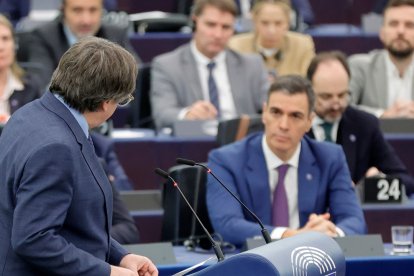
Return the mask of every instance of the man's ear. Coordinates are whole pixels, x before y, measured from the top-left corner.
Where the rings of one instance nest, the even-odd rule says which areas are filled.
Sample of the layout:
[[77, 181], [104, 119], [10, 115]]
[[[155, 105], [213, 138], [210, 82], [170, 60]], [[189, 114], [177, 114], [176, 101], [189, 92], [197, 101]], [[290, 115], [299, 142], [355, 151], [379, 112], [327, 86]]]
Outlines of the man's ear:
[[109, 107], [110, 102], [108, 99], [107, 101], [103, 101], [100, 106], [100, 109], [103, 111], [107, 111]]

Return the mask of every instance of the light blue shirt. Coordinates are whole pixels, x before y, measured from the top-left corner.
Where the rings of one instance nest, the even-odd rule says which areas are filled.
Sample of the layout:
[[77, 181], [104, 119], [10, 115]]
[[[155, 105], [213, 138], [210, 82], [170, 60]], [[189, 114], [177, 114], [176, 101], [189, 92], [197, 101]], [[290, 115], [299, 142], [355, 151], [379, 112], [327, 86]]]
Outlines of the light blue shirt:
[[63, 30], [69, 44], [70, 47], [78, 41], [78, 38], [76, 36], [64, 22], [63, 24]]
[[66, 103], [61, 95], [53, 94], [71, 113], [80, 126], [84, 133], [87, 138], [89, 137], [89, 127], [85, 117], [80, 112], [75, 109], [71, 107]]

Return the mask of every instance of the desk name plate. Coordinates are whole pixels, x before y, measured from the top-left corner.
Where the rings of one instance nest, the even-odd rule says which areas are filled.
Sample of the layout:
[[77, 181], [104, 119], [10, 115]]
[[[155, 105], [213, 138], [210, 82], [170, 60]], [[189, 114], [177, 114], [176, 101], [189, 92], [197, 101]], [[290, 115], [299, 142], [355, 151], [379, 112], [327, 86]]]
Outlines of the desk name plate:
[[403, 189], [402, 184], [399, 178], [397, 178], [390, 176], [385, 176], [381, 177], [369, 177], [364, 180], [363, 195], [363, 203], [401, 203], [402, 201]]

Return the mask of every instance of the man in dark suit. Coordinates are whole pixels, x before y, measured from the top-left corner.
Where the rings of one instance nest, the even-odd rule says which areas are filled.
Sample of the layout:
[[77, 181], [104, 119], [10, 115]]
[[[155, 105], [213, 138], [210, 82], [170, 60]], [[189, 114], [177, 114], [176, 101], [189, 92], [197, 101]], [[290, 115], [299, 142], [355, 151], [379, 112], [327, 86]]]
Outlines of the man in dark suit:
[[320, 141], [327, 140], [335, 142], [343, 147], [353, 182], [356, 183], [362, 179], [365, 175], [372, 176], [380, 172], [400, 178], [405, 185], [408, 194], [414, 193], [414, 179], [408, 174], [406, 169], [390, 145], [386, 142], [380, 129], [378, 119], [374, 116], [368, 113], [349, 106], [349, 97], [351, 92], [349, 90], [350, 70], [345, 57], [341, 52], [327, 52], [318, 54], [312, 61], [308, 69], [307, 76], [312, 83], [316, 95], [315, 109], [316, 115], [309, 135]]
[[[262, 221], [271, 232], [271, 238], [283, 238], [307, 231], [318, 231], [331, 236], [339, 236], [365, 233], [366, 228], [362, 210], [358, 202], [346, 164], [342, 149], [334, 144], [317, 142], [307, 137], [303, 137], [312, 125], [314, 95], [310, 83], [300, 76], [288, 75], [277, 78], [270, 88], [267, 102], [263, 106], [262, 120], [266, 131], [253, 134], [237, 142], [212, 151], [209, 156], [209, 166], [217, 175]], [[211, 178], [209, 178], [207, 188], [207, 206], [213, 227], [225, 240], [240, 246], [246, 239], [260, 234], [260, 228], [250, 215], [244, 212], [240, 205]]]
[[268, 86], [267, 79], [267, 74], [260, 56], [252, 55], [248, 56], [240, 54], [227, 48], [227, 43], [233, 32], [237, 8], [233, 0], [195, 0], [193, 11], [193, 19], [195, 26], [192, 41], [171, 52], [156, 57], [152, 63], [151, 80], [151, 91], [150, 96], [152, 107], [152, 112], [157, 128], [171, 127], [174, 121], [181, 120], [203, 120], [221, 118], [227, 119], [246, 114], [255, 114], [259, 112], [266, 95]]
[[0, 269], [2, 275], [135, 275], [158, 275], [156, 268], [147, 257], [130, 254], [124, 249], [110, 236], [112, 220], [112, 193], [110, 184], [90, 142], [89, 129], [96, 127], [111, 116], [117, 107], [130, 101], [134, 90], [137, 66], [133, 56], [120, 46], [103, 39], [91, 37], [82, 40], [72, 46], [63, 56], [53, 76], [49, 91], [40, 99], [32, 102], [17, 110], [8, 122], [0, 138], [0, 226], [0, 235], [3, 241], [0, 250]]
[[127, 30], [112, 25], [102, 24], [101, 20], [103, 11], [103, 0], [63, 0], [61, 9], [62, 13], [55, 20], [40, 27], [34, 31], [32, 45], [30, 46], [29, 61], [41, 65], [42, 69], [41, 73], [33, 72], [38, 73], [42, 86], [46, 87], [49, 82], [53, 72], [64, 52], [80, 38], [88, 36], [95, 36], [107, 39], [117, 43], [125, 48], [132, 53], [134, 53], [127, 34]]

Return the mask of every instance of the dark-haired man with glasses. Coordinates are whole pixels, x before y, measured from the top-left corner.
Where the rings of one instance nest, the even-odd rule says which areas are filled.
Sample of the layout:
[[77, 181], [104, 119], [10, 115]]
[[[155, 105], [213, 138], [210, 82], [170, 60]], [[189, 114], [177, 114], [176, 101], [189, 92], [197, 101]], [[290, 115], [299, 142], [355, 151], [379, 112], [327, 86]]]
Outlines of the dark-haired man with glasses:
[[414, 192], [414, 179], [407, 172], [405, 167], [392, 148], [385, 140], [379, 127], [379, 122], [376, 117], [368, 113], [349, 106], [350, 93], [349, 89], [350, 71], [345, 56], [340, 52], [330, 52], [320, 53], [312, 60], [307, 72], [307, 77], [312, 83], [315, 94], [315, 111], [316, 115], [313, 121], [311, 130], [308, 135], [320, 141], [324, 141], [333, 142], [342, 145], [350, 171], [353, 182], [356, 183], [365, 176], [371, 176], [382, 172], [400, 178], [405, 185], [408, 193]]

